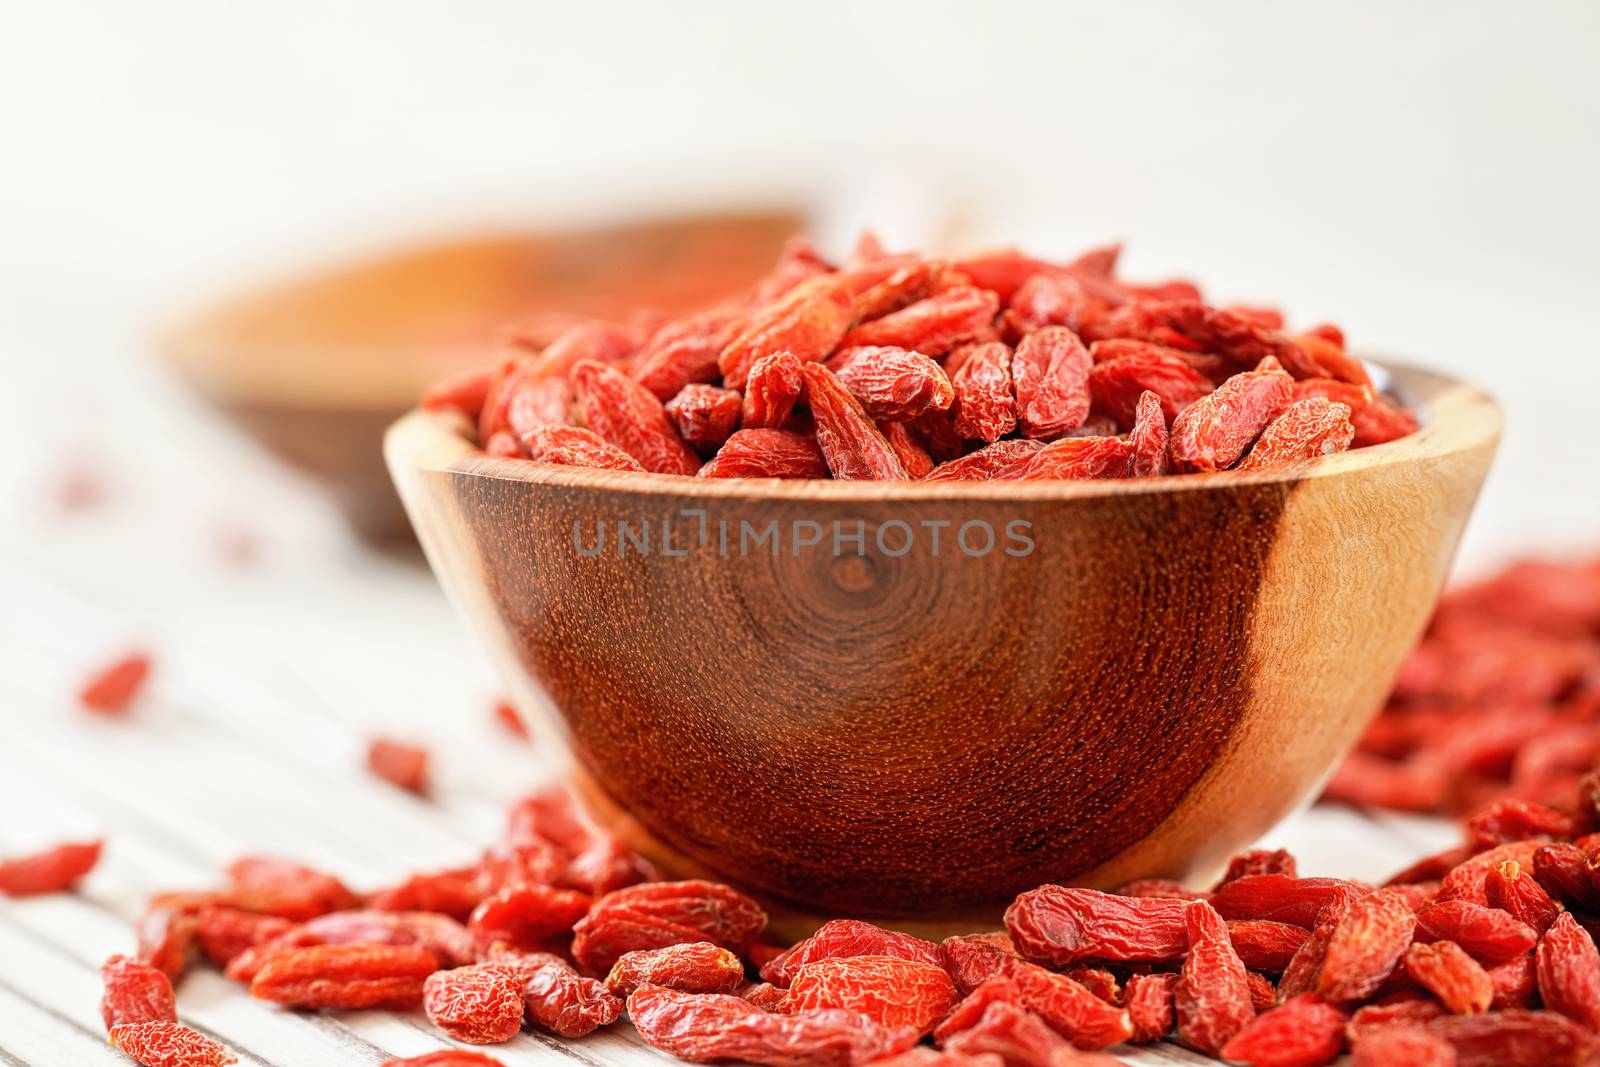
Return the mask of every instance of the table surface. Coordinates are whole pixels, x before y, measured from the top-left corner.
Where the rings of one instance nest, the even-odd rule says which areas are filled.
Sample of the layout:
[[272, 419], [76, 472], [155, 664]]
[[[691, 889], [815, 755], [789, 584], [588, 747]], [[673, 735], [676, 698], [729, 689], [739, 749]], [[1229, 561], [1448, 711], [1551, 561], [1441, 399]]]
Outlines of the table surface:
[[[61, 469], [19, 486], [0, 569], [0, 725], [1, 854], [101, 833], [108, 840], [104, 858], [77, 894], [0, 902], [0, 1064], [87, 1065], [125, 1062], [106, 1047], [97, 1009], [100, 961], [133, 947], [130, 921], [155, 890], [208, 887], [227, 860], [247, 850], [284, 854], [336, 872], [357, 888], [379, 886], [411, 871], [468, 862], [498, 830], [505, 804], [542, 778], [538, 752], [497, 726], [489, 712], [498, 687], [427, 572], [415, 559], [379, 556], [354, 546], [295, 482], [244, 455], [234, 476], [200, 493], [180, 487], [164, 463], [108, 465], [98, 504], [64, 512], [54, 498]], [[244, 1064], [371, 1064], [445, 1047], [421, 1015], [368, 1012], [323, 1016], [277, 1011], [203, 966], [183, 980], [178, 1001], [185, 1021], [231, 1046]], [[1377, 878], [1450, 841], [1452, 828], [1437, 822], [1318, 806], [1285, 822], [1266, 841], [1295, 851], [1305, 872]], [[134, 645], [151, 649], [158, 665], [134, 713], [114, 720], [76, 708], [73, 694], [87, 671]], [[619, 1065], [660, 1059], [623, 1024], [575, 1043], [528, 1033], [492, 1051], [509, 1066], [571, 1058], [587, 1064]], [[430, 799], [418, 799], [371, 777], [362, 766], [365, 741], [378, 732], [421, 739], [434, 750], [436, 786]], [[1129, 1064], [1209, 1062], [1173, 1044], [1125, 1054]], [[251, 559], [238, 559], [242, 539], [256, 545]]]

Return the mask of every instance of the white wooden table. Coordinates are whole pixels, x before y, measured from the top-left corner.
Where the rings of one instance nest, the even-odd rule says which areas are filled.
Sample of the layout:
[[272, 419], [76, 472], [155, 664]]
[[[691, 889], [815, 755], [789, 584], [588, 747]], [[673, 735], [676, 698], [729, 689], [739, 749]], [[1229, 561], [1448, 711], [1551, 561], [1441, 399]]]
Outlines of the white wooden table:
[[[137, 453], [105, 447], [128, 433], [80, 443], [103, 458], [106, 498], [93, 509], [63, 515], [51, 497], [67, 447], [4, 487], [8, 521], [0, 545], [0, 852], [20, 852], [58, 840], [104, 834], [106, 855], [78, 894], [0, 903], [0, 1065], [93, 1065], [125, 1062], [106, 1046], [97, 1010], [100, 961], [134, 945], [130, 922], [154, 890], [207, 887], [230, 858], [246, 850], [279, 853], [333, 871], [358, 888], [379, 886], [407, 872], [469, 861], [498, 830], [505, 803], [541, 779], [539, 755], [495, 724], [488, 713], [498, 687], [423, 567], [365, 552], [350, 542], [314, 495], [203, 421], [176, 416]], [[369, 1064], [444, 1047], [423, 1017], [374, 1012], [324, 1016], [280, 1012], [202, 966], [179, 987], [184, 1020], [231, 1046], [245, 1064]], [[1450, 840], [1453, 830], [1439, 823], [1318, 808], [1291, 819], [1267, 840], [1296, 852], [1306, 873], [1378, 878]], [[74, 695], [86, 672], [133, 645], [149, 647], [158, 663], [145, 697], [126, 719], [98, 718], [75, 707]], [[623, 1024], [575, 1043], [529, 1034], [491, 1050], [510, 1066], [571, 1058], [592, 1066], [659, 1061]], [[364, 741], [376, 732], [420, 738], [434, 751], [435, 795], [425, 802], [376, 781], [363, 768]], [[258, 562], [240, 567], [216, 549], [220, 529], [244, 527], [262, 540]], [[1126, 1055], [1137, 1064], [1207, 1062], [1173, 1045]]]

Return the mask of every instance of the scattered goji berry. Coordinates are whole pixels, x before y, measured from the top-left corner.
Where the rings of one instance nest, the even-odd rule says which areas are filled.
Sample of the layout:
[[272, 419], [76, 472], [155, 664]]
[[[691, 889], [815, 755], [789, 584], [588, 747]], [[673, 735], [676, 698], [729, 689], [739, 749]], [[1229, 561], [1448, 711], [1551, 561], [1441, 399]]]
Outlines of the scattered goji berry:
[[726, 306], [711, 309], [665, 325], [655, 332], [637, 355], [632, 377], [664, 403], [680, 392], [685, 385], [714, 381], [718, 374], [718, 357], [744, 324], [744, 315], [737, 307]]
[[1025, 437], [1049, 440], [1081, 425], [1089, 415], [1091, 400], [1089, 383], [1092, 361], [1089, 353], [1078, 336], [1066, 327], [1044, 327], [1024, 337], [1016, 347], [1011, 366], [1015, 392], [1015, 408], [1019, 427]]
[[1146, 391], [1139, 399], [1129, 441], [1131, 451], [1128, 474], [1132, 477], [1152, 477], [1167, 474], [1170, 470], [1169, 431], [1165, 415], [1158, 397], [1154, 392]]
[[1393, 971], [1411, 942], [1417, 919], [1402, 896], [1392, 889], [1380, 889], [1354, 902], [1345, 916], [1331, 932], [1316, 989], [1329, 1000], [1338, 1002], [1359, 1000], [1371, 995]]
[[369, 769], [379, 777], [402, 789], [419, 794], [426, 792], [428, 781], [428, 752], [423, 746], [388, 738], [377, 738], [368, 745], [367, 760]]
[[480, 416], [491, 385], [492, 371], [486, 369], [461, 372], [436, 382], [425, 389], [419, 401], [419, 407], [429, 411], [457, 410], [476, 423]]
[[546, 885], [517, 884], [509, 886], [481, 902], [471, 915], [468, 926], [474, 940], [481, 949], [498, 942], [519, 950], [535, 950], [553, 938], [570, 933], [575, 925], [589, 913], [592, 899], [583, 892]]
[[786, 349], [757, 358], [750, 368], [742, 402], [741, 423], [743, 429], [781, 428], [789, 418], [804, 389], [804, 380], [800, 372], [801, 360]]
[[977, 345], [953, 375], [954, 402], [953, 407], [955, 432], [964, 438], [992, 443], [1011, 431], [1016, 425], [1016, 406], [1011, 376], [1012, 349], [1001, 341]]
[[804, 281], [753, 315], [747, 324], [719, 354], [718, 364], [726, 387], [743, 390], [751, 367], [759, 357], [786, 350], [803, 362], [821, 360], [839, 346], [851, 324], [853, 297], [848, 287], [833, 278], [821, 276]]
[[1162, 962], [1182, 959], [1189, 946], [1186, 900], [1126, 897], [1088, 889], [1046, 886], [1021, 894], [1005, 912], [1006, 927], [1018, 952], [1029, 959], [1061, 968], [1086, 959]]
[[744, 400], [738, 392], [704, 384], [691, 384], [683, 387], [666, 405], [665, 409], [684, 441], [703, 453], [714, 452], [739, 427]]
[[606, 974], [625, 952], [707, 940], [737, 953], [762, 933], [766, 925], [766, 913], [751, 899], [726, 886], [704, 881], [691, 881], [647, 883], [620, 889], [596, 900], [586, 916], [573, 929], [572, 953], [582, 969], [594, 975]]
[[565, 960], [548, 953], [520, 953], [503, 946], [493, 946], [486, 954], [487, 961], [513, 968], [522, 978], [527, 1020], [536, 1027], [562, 1037], [574, 1038], [584, 1036], [615, 1021], [623, 1009], [623, 1001], [611, 994], [599, 980], [579, 975]]
[[1447, 1015], [1431, 1022], [1428, 1029], [1446, 1040], [1455, 1050], [1457, 1067], [1553, 1067], [1576, 1063], [1578, 1057], [1590, 1043], [1590, 1037], [1576, 1024], [1562, 1015], [1546, 1011], [1505, 1011], [1471, 1015]]
[[1405, 970], [1410, 977], [1437, 997], [1447, 1010], [1455, 1014], [1481, 1013], [1490, 1009], [1494, 996], [1493, 982], [1482, 966], [1454, 942], [1442, 940], [1431, 943], [1416, 943], [1407, 948], [1403, 958]]
[[1130, 1043], [1144, 1044], [1162, 1039], [1170, 1033], [1174, 1024], [1174, 992], [1179, 976], [1169, 973], [1132, 974], [1125, 983], [1124, 1004], [1129, 1014], [1134, 1032], [1129, 1039]]
[[1218, 887], [1211, 899], [1212, 905], [1228, 920], [1254, 919], [1275, 921], [1310, 928], [1317, 924], [1320, 910], [1343, 889], [1362, 892], [1362, 887], [1344, 880], [1329, 878], [1300, 878], [1284, 874], [1243, 875]]
[[889, 346], [912, 350], [931, 357], [943, 355], [958, 343], [980, 336], [990, 325], [999, 308], [999, 298], [992, 292], [972, 286], [953, 288], [851, 329], [839, 342], [840, 348]]
[[238, 1061], [225, 1047], [188, 1027], [170, 1021], [153, 1021], [114, 1026], [110, 1032], [110, 1043], [135, 1061], [148, 1067], [225, 1067]]
[[707, 942], [696, 942], [622, 954], [605, 979], [606, 988], [614, 995], [624, 999], [640, 986], [648, 983], [689, 993], [733, 993], [744, 982], [744, 967], [738, 957], [730, 951]]
[[1355, 431], [1349, 420], [1350, 410], [1346, 405], [1318, 398], [1292, 401], [1268, 424], [1239, 465], [1239, 469], [1260, 470], [1313, 459], [1347, 449]]
[[587, 427], [607, 442], [627, 453], [647, 471], [666, 474], [695, 474], [700, 463], [673, 425], [661, 403], [652, 393], [613, 367], [591, 360], [582, 360], [571, 371], [577, 402]]
[[1593, 1031], [1600, 1031], [1600, 955], [1590, 934], [1576, 922], [1571, 913], [1562, 913], [1540, 939], [1536, 953], [1537, 987], [1546, 1007], [1562, 1014]]
[[61, 844], [35, 854], [0, 860], [0, 894], [13, 897], [24, 897], [65, 891], [71, 888], [94, 868], [100, 857], [103, 842], [96, 841]]
[[108, 1032], [119, 1025], [152, 1022], [177, 1023], [176, 1003], [171, 981], [160, 969], [121, 955], [113, 955], [102, 966], [100, 971], [104, 990], [101, 1002], [101, 1014]]
[[797, 968], [789, 987], [789, 1011], [839, 1008], [862, 1014], [890, 1030], [925, 1034], [950, 1011], [957, 999], [957, 991], [943, 968], [929, 963], [886, 956], [867, 955], [820, 959]]
[[1208, 1054], [1215, 1055], [1256, 1015], [1245, 967], [1232, 948], [1224, 920], [1207, 901], [1189, 901], [1182, 906], [1189, 946], [1173, 993], [1177, 1031], [1184, 1040]]
[[591, 430], [582, 427], [550, 425], [537, 427], [523, 435], [518, 454], [532, 460], [560, 465], [615, 470], [644, 471], [643, 467], [631, 455], [607, 441]]
[[940, 946], [912, 935], [893, 931], [859, 920], [837, 919], [825, 923], [810, 937], [799, 942], [763, 966], [759, 971], [763, 980], [786, 988], [799, 968], [820, 960], [858, 956], [883, 956], [943, 966], [946, 958]]
[[1363, 1032], [1352, 1039], [1351, 1067], [1457, 1067], [1457, 1057], [1450, 1043], [1428, 1030], [1412, 1026], [1396, 1026]]
[[1055, 1030], [1081, 1048], [1103, 1048], [1127, 1040], [1134, 1032], [1127, 1011], [1105, 1002], [1073, 980], [1012, 954], [1005, 935], [980, 935], [947, 939], [943, 944], [946, 967], [959, 992], [970, 995], [983, 982], [997, 976], [1008, 979], [1017, 989], [1022, 1006], [1039, 1015]]
[[1532, 949], [1538, 940], [1538, 932], [1505, 911], [1457, 900], [1433, 903], [1417, 912], [1417, 941], [1452, 941], [1475, 957], [1488, 962], [1500, 962], [1520, 955]]
[[1024, 480], [1053, 479], [1093, 479], [1122, 477], [1127, 473], [1133, 454], [1133, 445], [1119, 437], [1077, 437], [1067, 436], [1051, 442], [1033, 456], [1017, 477]]
[[907, 475], [896, 454], [856, 399], [825, 366], [808, 362], [800, 369], [805, 385], [805, 395], [816, 421], [817, 443], [833, 478], [841, 480], [875, 479], [904, 480]]
[[945, 410], [951, 406], [954, 396], [953, 387], [944, 370], [934, 361], [921, 353], [899, 348], [879, 346], [846, 350], [843, 361], [835, 368], [836, 377], [861, 404], [869, 416], [877, 420], [902, 421], [915, 419], [930, 410]]
[[223, 968], [237, 956], [248, 949], [286, 934], [295, 928], [295, 922], [277, 916], [260, 914], [229, 907], [203, 907], [194, 916], [194, 933], [200, 947], [207, 957]]
[[328, 912], [353, 908], [357, 902], [356, 896], [335, 877], [287, 860], [266, 856], [244, 856], [227, 867], [229, 883], [227, 893], [229, 903], [236, 908], [302, 922]]
[[397, 885], [376, 892], [368, 896], [363, 903], [367, 909], [386, 911], [416, 911], [437, 912], [457, 920], [465, 920], [481, 900], [483, 895], [480, 883], [480, 869], [474, 866], [413, 875]]
[[1281, 974], [1311, 934], [1306, 929], [1293, 925], [1263, 920], [1239, 920], [1227, 922], [1229, 936], [1235, 950], [1248, 969], [1273, 974]]
[[926, 480], [1000, 480], [1018, 477], [1043, 446], [1043, 442], [1024, 439], [1007, 439], [998, 441], [960, 457], [937, 465], [927, 476]]
[[1535, 937], [1543, 934], [1555, 920], [1560, 910], [1543, 886], [1516, 861], [1507, 861], [1489, 869], [1485, 876], [1485, 898], [1490, 907], [1502, 910], [1531, 929]]
[[366, 909], [331, 913], [308, 921], [300, 928], [302, 933], [322, 944], [353, 944], [362, 943], [420, 947], [432, 953], [441, 967], [458, 967], [473, 962], [476, 952], [473, 936], [461, 923], [448, 915], [425, 911], [386, 911]]
[[321, 945], [289, 949], [268, 956], [250, 983], [250, 995], [290, 1007], [308, 1010], [382, 1008], [406, 1009], [416, 1007], [422, 1000], [424, 980], [440, 966], [432, 953], [417, 946]]
[[815, 439], [786, 430], [757, 428], [738, 430], [710, 461], [698, 471], [700, 477], [717, 478], [768, 478], [807, 479], [828, 477], [829, 469]]
[[82, 706], [92, 711], [113, 715], [126, 712], [141, 691], [151, 670], [152, 661], [148, 653], [132, 652], [97, 671], [86, 681], [79, 693], [79, 700]]
[[1348, 1015], [1338, 1007], [1313, 994], [1303, 994], [1288, 1000], [1245, 1024], [1219, 1051], [1220, 1058], [1254, 1067], [1319, 1067], [1336, 1059], [1343, 1049]]
[[467, 1050], [449, 1049], [401, 1059], [385, 1060], [379, 1067], [504, 1067], [502, 1061], [483, 1053]]
[[524, 983], [518, 971], [508, 966], [488, 963], [435, 972], [426, 979], [423, 992], [423, 1006], [429, 1020], [452, 1039], [474, 1044], [489, 1044], [507, 1041], [519, 1032], [525, 1010]]

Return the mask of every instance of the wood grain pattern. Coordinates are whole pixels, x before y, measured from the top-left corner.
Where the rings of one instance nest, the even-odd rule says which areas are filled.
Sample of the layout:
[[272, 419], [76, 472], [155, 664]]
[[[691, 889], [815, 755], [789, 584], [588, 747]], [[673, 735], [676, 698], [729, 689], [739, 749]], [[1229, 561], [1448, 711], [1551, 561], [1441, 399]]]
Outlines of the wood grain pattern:
[[642, 306], [670, 312], [697, 308], [746, 287], [772, 266], [785, 239], [804, 223], [795, 210], [678, 217], [563, 232], [497, 234], [434, 244], [319, 273], [230, 298], [171, 325], [157, 343], [163, 359], [231, 420], [275, 455], [326, 486], [353, 529], [370, 541], [410, 540], [410, 530], [380, 459], [382, 430], [408, 409], [425, 386], [444, 375], [489, 364], [503, 326], [529, 314], [549, 311], [621, 320]]
[[[490, 645], [524, 703], [546, 709], [588, 803], [668, 869], [726, 877], [804, 915], [855, 913], [961, 924], [992, 919], [1015, 892], [1051, 880], [1104, 885], [1141, 875], [1193, 876], [1249, 842], [1308, 797], [1370, 715], [1428, 614], [1498, 437], [1498, 413], [1481, 393], [1422, 372], [1396, 371], [1400, 391], [1425, 409], [1428, 425], [1413, 438], [1284, 472], [1079, 483], [720, 483], [558, 468], [481, 457], [439, 417], [409, 416], [389, 434], [389, 463], [440, 579]], [[874, 531], [981, 522], [996, 531], [1027, 522], [1033, 552], [970, 554], [920, 536], [903, 556], [878, 546]], [[865, 532], [865, 553], [827, 543], [777, 554], [721, 552], [718, 520]], [[651, 553], [611, 543], [593, 555], [595, 529], [651, 531]], [[701, 544], [683, 513], [703, 508], [713, 533]], [[682, 557], [660, 552], [662, 522], [673, 522]]]

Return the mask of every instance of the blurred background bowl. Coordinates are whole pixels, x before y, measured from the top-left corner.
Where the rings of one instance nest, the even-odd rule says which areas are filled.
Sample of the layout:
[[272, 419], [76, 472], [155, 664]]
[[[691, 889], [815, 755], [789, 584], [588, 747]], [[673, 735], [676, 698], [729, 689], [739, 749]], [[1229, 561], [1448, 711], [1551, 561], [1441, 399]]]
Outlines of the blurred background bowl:
[[412, 405], [425, 385], [447, 374], [489, 364], [504, 328], [520, 319], [545, 313], [620, 319], [639, 307], [679, 313], [739, 292], [772, 267], [785, 240], [806, 225], [798, 209], [664, 217], [563, 232], [499, 233], [435, 243], [336, 267], [232, 297], [184, 318], [164, 331], [158, 346], [165, 359], [232, 422], [271, 452], [323, 484], [359, 536], [377, 544], [409, 541], [411, 532], [382, 463], [383, 430]]
[[[1017, 891], [1060, 880], [1107, 887], [1137, 877], [1201, 878], [1309, 797], [1375, 711], [1428, 617], [1499, 438], [1499, 409], [1478, 390], [1429, 373], [1391, 366], [1393, 388], [1424, 416], [1414, 436], [1291, 470], [1131, 481], [936, 483], [721, 481], [585, 470], [486, 457], [469, 444], [460, 418], [411, 413], [388, 433], [387, 458], [424, 548], [447, 591], [488, 646], [523, 710], [540, 709], [567, 751], [577, 792], [598, 816], [669, 873], [725, 878], [788, 910], [796, 926], [830, 914], [876, 915], [937, 926], [993, 922]], [[777, 526], [782, 552], [721, 550], [720, 522]], [[830, 543], [791, 553], [792, 529], [865, 528], [865, 555]], [[897, 520], [919, 533], [902, 556], [877, 549], [874, 532]], [[957, 549], [958, 527], [982, 521], [1000, 540], [987, 554]], [[1008, 554], [1007, 524], [1026, 521], [1034, 551]], [[648, 537], [652, 551], [620, 550], [618, 523]], [[681, 556], [662, 552], [664, 521]], [[944, 522], [942, 552], [925, 534]], [[592, 553], [600, 526], [613, 540]]]

